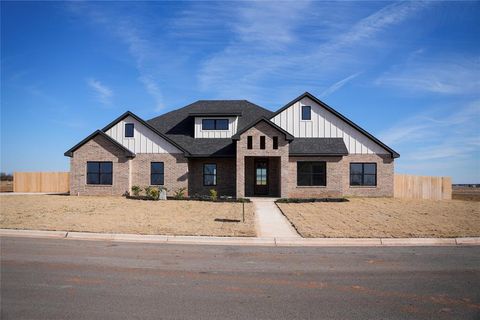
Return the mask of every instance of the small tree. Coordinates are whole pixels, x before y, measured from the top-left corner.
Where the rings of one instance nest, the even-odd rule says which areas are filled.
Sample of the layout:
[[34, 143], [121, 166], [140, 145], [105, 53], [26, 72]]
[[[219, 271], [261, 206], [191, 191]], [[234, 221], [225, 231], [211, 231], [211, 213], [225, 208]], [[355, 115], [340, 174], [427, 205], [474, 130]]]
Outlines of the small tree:
[[139, 186], [135, 185], [136, 186], [132, 186], [132, 192], [135, 196], [139, 196], [139, 195], [142, 190], [143, 189]]
[[218, 197], [217, 191], [215, 189], [211, 189], [209, 190], [210, 194], [210, 198], [212, 201], [216, 201], [217, 199], [217, 195]]
[[180, 200], [185, 198], [185, 192], [186, 188], [185, 187], [181, 187], [183, 188], [180, 188], [174, 192], [174, 199]]

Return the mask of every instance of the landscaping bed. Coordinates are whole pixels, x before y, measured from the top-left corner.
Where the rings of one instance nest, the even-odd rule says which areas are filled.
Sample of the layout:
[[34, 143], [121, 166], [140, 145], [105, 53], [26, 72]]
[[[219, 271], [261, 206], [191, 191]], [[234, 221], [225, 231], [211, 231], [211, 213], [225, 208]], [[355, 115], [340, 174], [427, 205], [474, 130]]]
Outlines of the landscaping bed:
[[477, 202], [453, 200], [436, 201], [430, 200], [415, 200], [384, 198], [350, 198], [348, 202], [337, 202], [283, 203], [277, 202], [278, 206], [303, 237], [349, 237], [353, 238], [366, 237], [457, 237], [480, 236], [480, 206]]
[[[124, 197], [104, 196], [90, 196], [22, 195], [11, 196], [7, 195], [0, 198], [0, 228], [21, 229], [54, 230], [115, 233], [215, 236], [255, 236], [253, 205], [249, 203], [243, 203], [171, 200], [161, 201], [133, 201]], [[245, 211], [245, 223], [241, 220], [243, 207]]]

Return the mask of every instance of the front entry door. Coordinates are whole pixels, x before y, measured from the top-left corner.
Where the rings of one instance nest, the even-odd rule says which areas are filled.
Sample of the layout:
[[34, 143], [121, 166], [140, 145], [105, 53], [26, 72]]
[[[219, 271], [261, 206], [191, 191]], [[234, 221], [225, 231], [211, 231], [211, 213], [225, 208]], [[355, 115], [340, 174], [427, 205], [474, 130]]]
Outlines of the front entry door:
[[254, 164], [255, 169], [254, 176], [255, 174], [254, 184], [255, 182], [254, 189], [254, 195], [268, 195], [268, 159], [255, 159]]

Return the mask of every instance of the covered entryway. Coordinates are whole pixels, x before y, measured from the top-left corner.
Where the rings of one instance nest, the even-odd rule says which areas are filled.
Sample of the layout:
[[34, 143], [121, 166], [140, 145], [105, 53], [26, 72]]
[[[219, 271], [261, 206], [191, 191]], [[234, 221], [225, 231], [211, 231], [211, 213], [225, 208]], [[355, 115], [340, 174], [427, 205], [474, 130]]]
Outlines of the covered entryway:
[[280, 157], [245, 157], [245, 195], [248, 197], [258, 196], [256, 197], [280, 197], [280, 187], [281, 183], [280, 176], [281, 175], [280, 168]]

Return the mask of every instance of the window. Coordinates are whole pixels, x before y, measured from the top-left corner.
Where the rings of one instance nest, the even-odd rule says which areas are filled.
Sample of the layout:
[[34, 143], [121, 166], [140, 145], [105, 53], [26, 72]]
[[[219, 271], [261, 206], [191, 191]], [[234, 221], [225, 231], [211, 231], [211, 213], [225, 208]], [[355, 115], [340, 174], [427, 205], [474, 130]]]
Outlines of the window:
[[228, 130], [229, 128], [229, 123], [228, 119], [202, 119], [202, 130]]
[[376, 163], [350, 163], [350, 186], [376, 186], [377, 182], [376, 169]]
[[203, 182], [204, 186], [216, 186], [217, 182], [217, 168], [216, 164], [204, 164], [203, 171]]
[[253, 138], [252, 136], [248, 136], [247, 139], [247, 149], [252, 149], [253, 147]]
[[267, 162], [263, 161], [261, 162], [257, 162], [256, 166], [255, 183], [258, 186], [266, 186], [267, 184]]
[[126, 123], [125, 126], [125, 137], [134, 137], [134, 124], [132, 123]]
[[279, 137], [275, 136], [273, 138], [273, 149], [278, 149], [278, 138]]
[[151, 162], [151, 179], [150, 184], [153, 185], [164, 185], [164, 163], [162, 162]]
[[300, 119], [305, 120], [311, 120], [311, 107], [309, 106], [302, 106], [302, 118]]
[[112, 172], [113, 162], [95, 162], [87, 161], [87, 184], [108, 185], [112, 185]]
[[297, 164], [297, 186], [326, 186], [326, 162], [308, 162], [298, 161]]
[[265, 136], [260, 136], [260, 149], [265, 149]]

